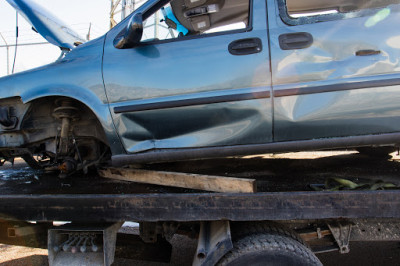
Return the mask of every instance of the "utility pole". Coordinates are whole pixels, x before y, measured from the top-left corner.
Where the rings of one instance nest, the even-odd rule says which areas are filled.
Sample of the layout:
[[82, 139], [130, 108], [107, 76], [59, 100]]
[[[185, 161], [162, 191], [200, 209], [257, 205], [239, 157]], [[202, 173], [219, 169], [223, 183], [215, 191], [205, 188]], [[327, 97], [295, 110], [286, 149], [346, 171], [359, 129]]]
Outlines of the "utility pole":
[[154, 15], [154, 39], [158, 39], [159, 35], [158, 37], [159, 33], [158, 31], [159, 17], [158, 13], [157, 11]]
[[126, 14], [126, 8], [127, 2], [126, 0], [122, 0], [121, 7], [121, 22], [124, 18], [125, 20]]
[[114, 27], [117, 23], [114, 18], [114, 15], [116, 15], [117, 11], [116, 11], [119, 4], [121, 0], [111, 0], [111, 4], [110, 19], [110, 29]]
[[[134, 10], [135, 6], [135, 0], [110, 0], [111, 2], [110, 21], [110, 29], [117, 25], [117, 21], [115, 20], [115, 16], [119, 13], [121, 13], [121, 21]], [[121, 8], [118, 10], [119, 6]]]
[[[126, 8], [128, 11], [125, 16], [124, 18], [135, 10], [135, 0], [126, 0]], [[139, 0], [138, 2], [140, 2]]]
[[7, 75], [11, 74], [8, 72], [10, 72], [9, 69], [10, 69], [9, 66], [9, 46], [7, 42], [1, 33], [0, 32], [0, 36], [3, 40], [5, 44], [7, 51]]

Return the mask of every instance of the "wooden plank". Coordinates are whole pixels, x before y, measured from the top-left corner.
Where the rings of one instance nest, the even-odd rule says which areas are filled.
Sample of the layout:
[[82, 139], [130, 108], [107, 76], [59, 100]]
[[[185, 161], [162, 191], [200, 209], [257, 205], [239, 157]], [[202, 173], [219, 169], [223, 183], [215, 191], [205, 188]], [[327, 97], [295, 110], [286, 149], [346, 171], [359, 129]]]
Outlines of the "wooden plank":
[[121, 168], [106, 168], [99, 171], [100, 176], [107, 178], [126, 181], [159, 185], [177, 187], [194, 189], [217, 192], [236, 193], [252, 193], [256, 192], [256, 179], [248, 179], [228, 177], [192, 174], [174, 172], [152, 171], [148, 170]]

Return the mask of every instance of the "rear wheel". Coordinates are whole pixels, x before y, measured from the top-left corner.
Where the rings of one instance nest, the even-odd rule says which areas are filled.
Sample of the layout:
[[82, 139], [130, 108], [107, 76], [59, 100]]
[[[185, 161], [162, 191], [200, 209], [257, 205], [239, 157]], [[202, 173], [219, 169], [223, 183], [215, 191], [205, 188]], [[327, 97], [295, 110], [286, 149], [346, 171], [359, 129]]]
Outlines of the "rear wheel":
[[234, 243], [234, 249], [222, 258], [218, 265], [240, 266], [257, 265], [289, 265], [287, 266], [302, 265], [322, 265], [316, 256], [306, 246], [291, 238], [286, 236], [263, 233], [259, 234], [251, 235], [243, 238]]
[[314, 254], [303, 242], [299, 237], [292, 232], [274, 224], [256, 223], [245, 224], [241, 223], [232, 226], [232, 234], [234, 241], [234, 248], [229, 252], [219, 261], [218, 265], [240, 266], [257, 265], [310, 265], [321, 266], [322, 264]]

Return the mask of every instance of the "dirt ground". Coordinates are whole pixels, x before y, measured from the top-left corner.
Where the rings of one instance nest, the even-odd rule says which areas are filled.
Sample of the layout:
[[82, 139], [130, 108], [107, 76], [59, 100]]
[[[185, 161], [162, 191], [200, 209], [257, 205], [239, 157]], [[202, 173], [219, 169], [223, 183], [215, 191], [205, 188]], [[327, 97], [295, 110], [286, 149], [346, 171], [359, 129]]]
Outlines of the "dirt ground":
[[[257, 156], [252, 159], [254, 165], [243, 177], [247, 177], [257, 173], [260, 178], [259, 186], [264, 191], [277, 191], [286, 188], [279, 186], [279, 180], [293, 174], [293, 171], [287, 171], [288, 166], [295, 170], [299, 178], [293, 184], [301, 190], [305, 187], [303, 183], [303, 176], [310, 177], [311, 182], [318, 182], [328, 176], [330, 169], [341, 168], [343, 176], [353, 177], [355, 172], [360, 173], [366, 177], [380, 176], [379, 178], [385, 177], [385, 181], [394, 183], [398, 185], [400, 181], [398, 177], [400, 170], [400, 156], [393, 154], [393, 158], [388, 160], [373, 161], [360, 155], [353, 151], [341, 151], [337, 152], [312, 152], [294, 153], [275, 155]], [[343, 255], [335, 252], [320, 254], [318, 256], [324, 265], [400, 265], [400, 244], [396, 242], [367, 242], [359, 243], [354, 241], [350, 245], [351, 253]], [[170, 263], [146, 262], [116, 258], [114, 265], [118, 266], [127, 265], [148, 265], [152, 266], [171, 265], [191, 265], [196, 248], [196, 241], [187, 237], [175, 235], [172, 241], [172, 257]], [[0, 245], [0, 266], [7, 265], [13, 266], [18, 265], [48, 265], [47, 258], [47, 250], [4, 245]], [[214, 169], [215, 174], [232, 175], [235, 171], [240, 172], [242, 167], [235, 158], [221, 169]], [[2, 171], [21, 169], [25, 169], [26, 165], [18, 159], [14, 166], [7, 164], [0, 169], [0, 187], [4, 186], [5, 181], [1, 177]], [[129, 232], [136, 233], [137, 229], [129, 227], [123, 229]], [[199, 173], [206, 173], [200, 165], [194, 172]], [[265, 169], [258, 168], [260, 164], [269, 165]], [[183, 167], [194, 169], [190, 162]], [[164, 164], [159, 168], [168, 169]], [[360, 181], [357, 176], [353, 181]]]

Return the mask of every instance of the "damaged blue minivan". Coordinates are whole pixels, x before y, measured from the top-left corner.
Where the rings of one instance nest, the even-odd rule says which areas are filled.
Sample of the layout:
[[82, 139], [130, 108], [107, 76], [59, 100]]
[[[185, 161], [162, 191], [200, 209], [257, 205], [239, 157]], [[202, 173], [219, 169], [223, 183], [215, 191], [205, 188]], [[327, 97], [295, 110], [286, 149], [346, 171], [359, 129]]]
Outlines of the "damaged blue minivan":
[[0, 157], [3, 162], [21, 156], [33, 168], [58, 169], [66, 173], [104, 164], [122, 165], [294, 151], [352, 148], [365, 152], [380, 154], [393, 151], [400, 142], [400, 33], [396, 27], [400, 22], [400, 4], [398, 0], [266, 0], [149, 0], [103, 36], [86, 43], [76, 34], [31, 0], [6, 0], [13, 6], [50, 42], [60, 47], [63, 55], [54, 63], [0, 79]]

